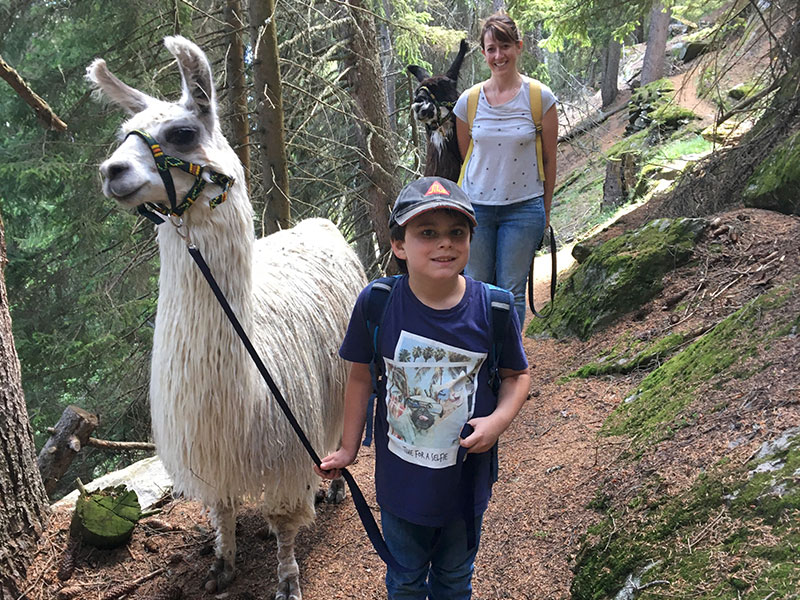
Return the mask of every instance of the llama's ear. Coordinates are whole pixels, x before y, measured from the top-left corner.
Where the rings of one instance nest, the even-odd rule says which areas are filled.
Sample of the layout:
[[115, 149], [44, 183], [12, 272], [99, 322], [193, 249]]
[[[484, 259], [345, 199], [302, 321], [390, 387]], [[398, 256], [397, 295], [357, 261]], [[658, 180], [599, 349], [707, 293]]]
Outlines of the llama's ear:
[[95, 59], [86, 70], [86, 77], [97, 91], [102, 93], [109, 99], [124, 109], [129, 115], [133, 115], [145, 109], [149, 103], [154, 102], [153, 98], [131, 87], [124, 83], [111, 73], [103, 59]]
[[423, 68], [416, 65], [411, 65], [406, 68], [410, 73], [416, 77], [418, 81], [422, 81], [430, 77], [430, 74]]
[[453, 62], [445, 75], [452, 81], [457, 82], [461, 65], [469, 47], [466, 39], [462, 39], [460, 43], [459, 51]]
[[178, 63], [182, 79], [182, 92], [181, 104], [204, 118], [208, 117], [213, 121], [216, 117], [215, 92], [211, 68], [206, 56], [198, 46], [185, 38], [178, 36], [172, 36], [164, 38], [164, 43], [169, 52], [174, 55]]

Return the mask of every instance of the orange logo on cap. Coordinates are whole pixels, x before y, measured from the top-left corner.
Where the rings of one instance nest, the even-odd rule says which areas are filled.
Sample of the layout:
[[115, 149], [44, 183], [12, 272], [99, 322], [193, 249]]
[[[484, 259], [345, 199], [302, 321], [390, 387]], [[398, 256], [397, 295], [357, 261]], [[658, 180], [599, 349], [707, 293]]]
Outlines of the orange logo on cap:
[[436, 194], [445, 195], [449, 196], [450, 194], [439, 181], [434, 181], [427, 191], [424, 195], [426, 196]]

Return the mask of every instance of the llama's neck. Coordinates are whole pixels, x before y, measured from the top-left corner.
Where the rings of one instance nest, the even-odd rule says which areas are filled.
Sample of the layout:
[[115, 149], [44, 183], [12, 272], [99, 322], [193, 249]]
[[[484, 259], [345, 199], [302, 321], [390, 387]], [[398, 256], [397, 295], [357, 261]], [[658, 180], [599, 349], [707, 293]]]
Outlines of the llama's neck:
[[159, 283], [159, 320], [164, 324], [178, 320], [189, 319], [195, 322], [206, 318], [211, 306], [217, 303], [210, 288], [188, 252], [183, 235], [187, 235], [200, 251], [209, 266], [214, 277], [242, 323], [247, 329], [252, 319], [252, 258], [254, 237], [251, 205], [243, 184], [243, 177], [237, 177], [224, 203], [212, 210], [203, 202], [189, 208], [184, 215], [184, 224], [180, 231], [168, 222], [159, 226], [158, 238], [161, 264]]

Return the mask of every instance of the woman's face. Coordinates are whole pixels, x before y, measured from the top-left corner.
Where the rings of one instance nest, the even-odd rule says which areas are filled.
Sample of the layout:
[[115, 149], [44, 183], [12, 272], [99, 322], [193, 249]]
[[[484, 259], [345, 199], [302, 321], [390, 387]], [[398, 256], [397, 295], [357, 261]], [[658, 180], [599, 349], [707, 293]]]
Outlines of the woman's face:
[[482, 52], [489, 67], [492, 73], [499, 75], [511, 72], [517, 73], [517, 62], [522, 50], [522, 41], [514, 42], [505, 42], [496, 40], [491, 29], [484, 35]]

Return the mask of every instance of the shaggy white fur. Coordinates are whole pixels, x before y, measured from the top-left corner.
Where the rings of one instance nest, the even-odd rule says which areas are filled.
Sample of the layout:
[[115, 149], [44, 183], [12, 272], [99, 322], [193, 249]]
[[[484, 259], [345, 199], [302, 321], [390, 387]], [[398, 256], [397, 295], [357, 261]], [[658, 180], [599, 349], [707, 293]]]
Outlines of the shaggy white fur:
[[[217, 533], [217, 562], [211, 572], [210, 587], [220, 589], [233, 579], [235, 552], [235, 510], [241, 499], [261, 499], [266, 516], [278, 539], [279, 587], [276, 598], [301, 599], [294, 543], [298, 529], [314, 519], [314, 495], [318, 482], [309, 459], [185, 247], [187, 235], [201, 251], [219, 285], [320, 456], [336, 448], [341, 434], [345, 365], [337, 354], [356, 296], [367, 282], [358, 259], [332, 222], [315, 218], [258, 241], [254, 240], [252, 207], [246, 193], [242, 166], [221, 133], [217, 118], [211, 69], [201, 49], [182, 37], [165, 38], [165, 45], [177, 59], [183, 79], [183, 96], [178, 103], [166, 103], [129, 87], [113, 76], [100, 58], [89, 67], [86, 74], [96, 87], [133, 116], [122, 127], [122, 133], [141, 128], [157, 139], [165, 152], [235, 178], [226, 201], [212, 211], [208, 200], [221, 191], [210, 183], [199, 200], [183, 214], [182, 224], [170, 219], [158, 228], [161, 264], [150, 390], [153, 433], [157, 449], [179, 493], [202, 500], [209, 508]], [[104, 193], [130, 208], [147, 202], [167, 204], [166, 194], [148, 147], [141, 138], [130, 135], [101, 167]], [[193, 177], [172, 168], [179, 202], [194, 181]]]

